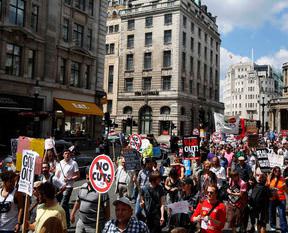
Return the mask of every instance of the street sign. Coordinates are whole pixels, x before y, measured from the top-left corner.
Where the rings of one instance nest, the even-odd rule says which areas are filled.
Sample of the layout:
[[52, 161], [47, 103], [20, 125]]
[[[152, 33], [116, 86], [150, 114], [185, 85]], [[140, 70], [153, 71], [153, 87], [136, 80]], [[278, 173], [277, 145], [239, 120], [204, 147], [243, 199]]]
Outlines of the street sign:
[[139, 151], [139, 150], [141, 147], [142, 143], [141, 136], [137, 134], [132, 134], [130, 138], [130, 147]]
[[112, 185], [114, 180], [114, 166], [112, 161], [109, 156], [103, 154], [98, 156], [92, 161], [89, 172], [89, 179], [93, 188], [98, 192], [100, 193], [104, 193], [108, 192]]

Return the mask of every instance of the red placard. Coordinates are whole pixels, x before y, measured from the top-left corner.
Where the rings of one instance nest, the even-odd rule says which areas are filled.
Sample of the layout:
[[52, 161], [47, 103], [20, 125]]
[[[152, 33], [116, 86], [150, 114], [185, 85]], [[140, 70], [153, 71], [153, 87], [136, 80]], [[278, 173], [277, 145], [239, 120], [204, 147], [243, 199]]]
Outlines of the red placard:
[[92, 161], [89, 172], [89, 179], [93, 188], [98, 192], [100, 193], [104, 193], [108, 192], [112, 185], [114, 180], [114, 174], [115, 174], [114, 170], [114, 166], [112, 161], [109, 156], [103, 154], [98, 156]]

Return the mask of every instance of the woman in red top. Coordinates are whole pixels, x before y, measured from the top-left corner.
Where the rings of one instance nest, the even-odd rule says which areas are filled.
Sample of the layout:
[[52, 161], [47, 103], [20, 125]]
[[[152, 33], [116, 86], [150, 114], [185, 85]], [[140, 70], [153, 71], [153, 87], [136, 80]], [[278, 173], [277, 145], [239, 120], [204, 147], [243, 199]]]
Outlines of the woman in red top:
[[213, 184], [211, 184], [207, 186], [206, 193], [208, 198], [202, 202], [199, 203], [191, 218], [192, 223], [193, 222], [200, 222], [201, 228], [201, 233], [220, 233], [224, 227], [226, 219], [226, 209], [224, 204], [220, 202], [217, 198], [217, 194], [218, 190], [217, 185]]
[[286, 200], [285, 193], [287, 189], [284, 177], [282, 177], [280, 167], [277, 166], [272, 169], [271, 177], [270, 175], [269, 185], [272, 195], [271, 199], [270, 197], [269, 210], [270, 228], [272, 232], [276, 227], [276, 207], [278, 210], [280, 220], [280, 224], [281, 232], [284, 233], [288, 232], [287, 222], [286, 217]]

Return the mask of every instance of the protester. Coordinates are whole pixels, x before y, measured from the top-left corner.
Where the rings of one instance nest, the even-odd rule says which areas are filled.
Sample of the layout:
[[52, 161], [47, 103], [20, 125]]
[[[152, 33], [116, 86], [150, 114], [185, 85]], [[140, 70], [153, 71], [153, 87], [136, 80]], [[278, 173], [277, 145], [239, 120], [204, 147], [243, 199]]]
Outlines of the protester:
[[245, 182], [248, 182], [249, 178], [252, 176], [252, 172], [251, 168], [245, 161], [245, 157], [241, 155], [241, 156], [238, 157], [238, 165], [237, 163], [235, 169], [239, 174], [240, 178]]
[[[83, 184], [79, 190], [77, 199], [71, 212], [70, 219], [73, 224], [75, 221], [75, 216], [77, 211], [79, 210], [79, 218], [76, 225], [76, 233], [95, 233], [96, 223], [97, 209], [98, 205], [99, 193], [95, 191], [91, 185], [89, 178], [89, 167], [87, 167], [85, 171], [86, 171], [86, 183]], [[108, 193], [106, 193], [101, 195], [100, 211], [99, 216], [99, 223], [98, 221], [100, 232], [104, 227], [105, 222], [109, 220], [110, 216], [110, 208], [109, 197]]]
[[201, 227], [201, 233], [221, 233], [224, 227], [226, 219], [226, 210], [225, 205], [218, 200], [217, 199], [217, 195], [218, 189], [216, 185], [214, 184], [209, 184], [206, 190], [207, 200], [205, 200], [201, 203], [198, 204], [196, 209], [191, 218], [192, 223], [193, 222], [199, 222]]
[[128, 198], [124, 197], [123, 197], [113, 202], [114, 207], [115, 205], [115, 209], [116, 219], [111, 220], [106, 223], [102, 233], [118, 233], [122, 232], [129, 233], [149, 233], [149, 229], [145, 223], [133, 217], [132, 218], [133, 212], [133, 211], [132, 207]]
[[179, 176], [176, 169], [173, 167], [170, 171], [169, 175], [165, 181], [165, 188], [167, 192], [167, 196], [166, 201], [167, 199], [167, 204], [170, 204], [178, 201], [179, 197], [179, 193], [181, 186], [181, 182], [179, 178]]
[[161, 226], [163, 226], [165, 220], [164, 217], [165, 194], [163, 187], [160, 185], [161, 179], [160, 173], [158, 171], [154, 171], [150, 174], [149, 179], [149, 184], [142, 188], [140, 193], [141, 197], [140, 206], [145, 210], [146, 220], [147, 225], [151, 233], [159, 233], [161, 230]]
[[55, 175], [61, 182], [66, 184], [66, 189], [63, 193], [61, 200], [61, 205], [65, 211], [66, 213], [67, 226], [69, 227], [70, 225], [69, 203], [69, 202], [73, 189], [73, 185], [75, 180], [79, 179], [80, 175], [80, 174], [77, 162], [71, 159], [71, 151], [69, 150], [64, 150], [63, 155], [64, 159], [59, 162], [61, 163], [57, 164], [56, 171]]
[[51, 217], [57, 217], [61, 222], [65, 233], [66, 231], [67, 233], [67, 228], [65, 212], [64, 210], [58, 203], [55, 199], [55, 189], [52, 183], [46, 182], [47, 183], [42, 183], [39, 188], [39, 205], [37, 209], [36, 216], [36, 220], [33, 224], [25, 223], [27, 229], [30, 230], [35, 231], [35, 233], [39, 233], [43, 225], [46, 221], [48, 219]]
[[280, 224], [281, 232], [283, 233], [287, 233], [288, 231], [286, 216], [286, 198], [285, 193], [287, 190], [285, 179], [282, 176], [280, 167], [276, 166], [272, 170], [270, 177], [268, 181], [272, 196], [270, 199], [269, 208], [270, 230], [275, 231], [276, 227], [276, 210], [277, 208], [280, 220]]
[[50, 170], [48, 170], [52, 173], [55, 173], [57, 164], [58, 164], [58, 160], [57, 156], [55, 152], [56, 152], [55, 148], [53, 148], [46, 150], [45, 153], [43, 160], [44, 162], [49, 164], [49, 166]]
[[183, 164], [182, 165], [182, 161], [181, 157], [175, 156], [174, 157], [174, 164], [173, 162], [170, 166], [175, 168], [180, 179], [182, 180], [184, 178], [185, 172], [185, 168]]
[[0, 233], [4, 233], [19, 232], [22, 223], [23, 205], [23, 198], [22, 194], [18, 192], [15, 185], [16, 181], [16, 174], [12, 171], [4, 171], [1, 175], [1, 177], [3, 184], [0, 195]]
[[120, 156], [120, 164], [117, 168], [115, 174], [115, 193], [119, 195], [120, 198], [124, 196], [129, 197], [131, 196], [132, 182], [132, 180], [130, 175], [127, 170], [126, 172], [125, 162], [125, 158], [122, 156]]

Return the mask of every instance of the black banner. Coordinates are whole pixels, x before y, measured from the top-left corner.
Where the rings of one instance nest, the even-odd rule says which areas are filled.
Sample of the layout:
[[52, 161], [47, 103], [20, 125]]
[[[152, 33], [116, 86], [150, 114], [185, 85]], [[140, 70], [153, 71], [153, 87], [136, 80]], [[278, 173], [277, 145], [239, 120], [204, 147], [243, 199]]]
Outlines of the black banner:
[[125, 159], [125, 167], [127, 171], [134, 170], [141, 170], [141, 165], [140, 161], [141, 159], [139, 154], [136, 150], [132, 149], [128, 149], [124, 151], [123, 155]]
[[261, 148], [256, 150], [257, 154], [257, 156], [258, 164], [260, 168], [263, 173], [267, 173], [271, 170], [269, 161], [268, 156], [268, 150], [265, 148]]

